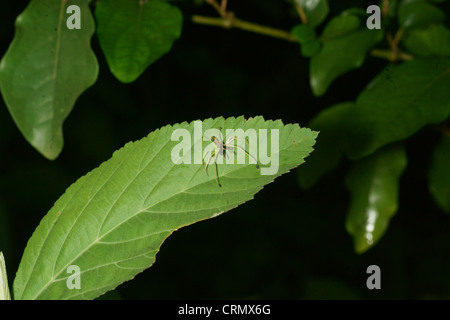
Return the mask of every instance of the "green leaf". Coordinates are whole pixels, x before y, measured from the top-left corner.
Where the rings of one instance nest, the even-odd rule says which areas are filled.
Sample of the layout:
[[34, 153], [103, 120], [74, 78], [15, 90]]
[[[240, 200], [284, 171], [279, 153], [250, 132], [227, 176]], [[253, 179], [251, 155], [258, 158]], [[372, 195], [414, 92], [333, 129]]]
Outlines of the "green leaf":
[[298, 40], [301, 44], [316, 39], [316, 37], [315, 30], [311, 27], [307, 25], [299, 24], [292, 28], [291, 33], [294, 37], [298, 39]]
[[390, 220], [397, 210], [398, 206], [399, 176], [400, 177], [407, 165], [407, 160], [406, 153], [403, 147], [395, 146], [391, 146], [378, 151], [372, 155], [357, 162], [349, 172], [346, 181], [347, 186], [351, 193], [351, 200], [349, 210], [346, 219], [346, 229], [353, 237], [354, 241], [355, 251], [359, 253], [363, 253], [377, 243], [386, 231]]
[[6, 269], [5, 260], [2, 252], [0, 250], [0, 300], [11, 300], [8, 283], [8, 281]]
[[321, 132], [314, 147], [315, 151], [310, 156], [307, 162], [298, 169], [298, 175], [300, 186], [305, 189], [312, 188], [322, 176], [336, 168], [342, 160], [344, 153], [344, 145], [347, 138], [347, 121], [351, 116], [351, 109], [354, 103], [352, 102], [345, 102], [326, 109], [318, 114], [309, 125], [312, 129]]
[[450, 213], [450, 137], [444, 137], [440, 142], [435, 148], [433, 154], [432, 161], [429, 173], [429, 189], [434, 198], [436, 202], [445, 212]]
[[118, 80], [125, 83], [133, 82], [153, 63], [170, 50], [175, 40], [180, 37], [182, 25], [182, 15], [179, 9], [164, 1], [153, 0], [147, 1], [109, 0], [99, 2], [95, 12], [98, 26], [97, 31], [99, 41], [111, 71]]
[[445, 15], [442, 10], [426, 1], [422, 0], [406, 0], [401, 2], [399, 9], [398, 17], [400, 26], [404, 28], [417, 28], [426, 26], [430, 24], [443, 22], [445, 19]]
[[[332, 82], [340, 76], [351, 70], [361, 67], [365, 59], [367, 52], [378, 42], [382, 39], [383, 32], [379, 30], [374, 30], [362, 29], [340, 37], [324, 41], [321, 50], [311, 58], [310, 67], [310, 82], [313, 92], [316, 96], [320, 96], [324, 94]], [[331, 29], [327, 32], [331, 33]]]
[[431, 56], [450, 56], [450, 30], [441, 24], [434, 24], [425, 29], [414, 29], [407, 33], [407, 35], [403, 37], [402, 42], [408, 51], [418, 56], [426, 57]]
[[301, 54], [305, 57], [311, 57], [319, 51], [321, 44], [316, 37], [315, 30], [311, 27], [307, 25], [299, 24], [294, 27], [291, 31], [291, 34], [296, 37], [301, 45]]
[[[195, 222], [217, 216], [249, 200], [266, 184], [270, 183], [278, 176], [301, 164], [312, 150], [317, 133], [294, 124], [283, 125], [281, 121], [266, 121], [261, 117], [248, 119], [240, 118], [219, 118], [167, 126], [153, 132], [141, 140], [127, 145], [115, 153], [112, 158], [80, 179], [70, 187], [43, 219], [26, 246], [14, 283], [15, 299], [89, 299], [94, 298], [130, 279], [152, 265], [163, 241], [177, 229]], [[268, 169], [270, 164], [258, 155], [259, 169], [246, 158], [246, 164], [227, 164], [209, 165], [208, 175], [202, 167], [202, 149], [212, 145], [212, 141], [202, 141], [202, 137], [210, 138], [206, 130], [212, 128], [241, 129], [256, 136], [248, 138], [248, 149], [256, 148], [265, 155], [263, 148], [265, 144], [259, 137], [267, 137], [268, 149], [272, 157], [272, 165], [279, 163], [269, 175], [263, 175], [263, 169]], [[66, 285], [69, 276], [66, 269], [73, 265], [80, 267], [80, 290], [69, 290]], [[216, 182], [214, 173], [216, 168], [222, 187]], [[186, 147], [186, 154], [180, 154], [180, 145]], [[186, 161], [193, 164], [182, 163], [177, 156]]]
[[379, 74], [360, 95], [352, 112], [351, 123], [352, 139], [348, 139], [348, 144], [346, 148], [346, 154], [351, 158], [360, 158], [370, 154], [382, 146], [392, 142], [402, 140], [414, 134], [425, 125], [439, 123], [445, 120], [450, 114], [450, 60], [446, 59], [421, 60], [417, 59], [395, 66], [390, 66]]
[[301, 52], [302, 56], [307, 57], [311, 57], [315, 55], [320, 50], [321, 46], [321, 42], [315, 39], [314, 40], [308, 41], [302, 44], [301, 47]]
[[327, 16], [329, 12], [329, 6], [327, 0], [295, 0], [296, 4], [301, 6], [307, 18], [307, 25], [312, 26], [310, 27], [315, 27], [319, 25], [324, 21]]
[[351, 14], [343, 14], [333, 18], [326, 26], [323, 32], [322, 31], [321, 39], [324, 41], [339, 37], [349, 33], [356, 30], [360, 27], [361, 23], [360, 18], [355, 15]]
[[69, 4], [64, 0], [32, 0], [24, 12], [16, 18], [16, 34], [0, 65], [0, 86], [4, 99], [13, 118], [22, 133], [31, 145], [49, 159], [56, 159], [63, 148], [63, 139], [62, 126], [64, 121], [69, 114], [79, 96], [96, 81], [98, 73], [98, 66], [96, 58], [90, 46], [90, 40], [94, 32], [94, 21], [89, 8], [89, 0], [79, 0], [69, 2], [80, 6], [81, 29], [68, 29], [66, 21], [70, 16], [65, 12]]

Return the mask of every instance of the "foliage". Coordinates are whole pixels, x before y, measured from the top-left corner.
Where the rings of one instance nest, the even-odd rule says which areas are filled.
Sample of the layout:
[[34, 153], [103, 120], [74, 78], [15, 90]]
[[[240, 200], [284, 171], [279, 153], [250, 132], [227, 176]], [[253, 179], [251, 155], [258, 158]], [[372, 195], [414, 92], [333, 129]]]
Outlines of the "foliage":
[[[18, 269], [12, 292], [15, 299], [47, 298], [51, 299], [94, 298], [128, 280], [153, 264], [163, 241], [177, 229], [232, 209], [237, 213], [199, 224], [170, 237], [159, 255], [163, 261], [131, 283], [118, 287], [125, 297], [198, 297], [316, 298], [333, 296], [338, 298], [373, 297], [361, 288], [366, 283], [356, 276], [375, 260], [392, 281], [382, 297], [450, 297], [449, 261], [444, 254], [449, 250], [450, 174], [449, 120], [450, 112], [450, 34], [448, 23], [449, 1], [415, 0], [380, 0], [381, 29], [367, 28], [369, 2], [310, 0], [263, 1], [65, 0], [31, 0], [27, 6], [17, 3], [2, 3], [0, 37], [0, 89], [6, 108], [0, 109], [0, 191], [0, 248], [5, 254], [8, 271]], [[211, 165], [207, 174], [200, 163], [175, 165], [169, 158], [174, 144], [170, 135], [180, 127], [193, 134], [195, 124], [186, 120], [204, 119], [204, 128], [280, 129], [280, 168], [275, 176], [261, 176], [254, 165]], [[66, 268], [73, 264], [82, 267], [83, 289], [68, 291]], [[80, 29], [70, 29], [66, 23], [74, 13], [66, 10], [71, 4], [80, 7]], [[263, 187], [298, 165], [298, 180], [289, 175], [278, 179], [278, 187]], [[0, 252], [0, 295], [10, 296], [1, 284], [6, 276]], [[169, 261], [170, 254], [177, 256], [177, 269]], [[219, 187], [212, 171], [216, 170], [223, 185]], [[240, 206], [258, 193], [257, 201]], [[142, 290], [151, 283], [156, 290]], [[63, 194], [46, 215], [42, 215]]]

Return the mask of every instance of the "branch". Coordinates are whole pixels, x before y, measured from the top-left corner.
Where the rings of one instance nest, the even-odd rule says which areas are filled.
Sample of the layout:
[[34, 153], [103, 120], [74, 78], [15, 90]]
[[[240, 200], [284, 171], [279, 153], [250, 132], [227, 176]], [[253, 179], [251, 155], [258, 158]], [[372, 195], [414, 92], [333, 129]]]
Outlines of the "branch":
[[392, 62], [396, 62], [400, 60], [405, 61], [409, 61], [414, 59], [415, 58], [411, 55], [407, 53], [399, 51], [395, 52], [391, 50], [386, 50], [374, 49], [371, 51], [371, 55], [375, 57], [382, 58], [386, 59]]
[[299, 16], [301, 20], [302, 24], [306, 24], [307, 22], [307, 17], [305, 12], [300, 4], [295, 4], [295, 7]]
[[197, 15], [192, 16], [192, 22], [205, 25], [216, 26], [229, 29], [232, 28], [236, 28], [247, 31], [264, 35], [280, 39], [286, 40], [290, 42], [297, 42], [297, 39], [294, 37], [287, 31], [270, 27], [257, 24], [239, 19], [233, 16], [231, 18], [229, 14], [227, 18], [219, 18]]
[[290, 42], [297, 42], [297, 39], [292, 36], [288, 31], [278, 29], [242, 20], [235, 17], [234, 13], [226, 10], [227, 0], [222, 0], [221, 5], [215, 0], [204, 0], [210, 5], [211, 5], [220, 16], [220, 18], [211, 17], [207, 16], [195, 15], [192, 16], [192, 22], [205, 25], [216, 26], [229, 29], [232, 28], [236, 28], [247, 31], [281, 39], [286, 40]]

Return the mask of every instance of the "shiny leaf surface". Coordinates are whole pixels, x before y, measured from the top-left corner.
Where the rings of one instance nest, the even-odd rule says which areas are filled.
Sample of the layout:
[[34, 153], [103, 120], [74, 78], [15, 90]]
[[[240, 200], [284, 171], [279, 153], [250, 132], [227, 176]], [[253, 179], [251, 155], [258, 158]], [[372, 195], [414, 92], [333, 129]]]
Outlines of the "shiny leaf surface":
[[396, 212], [398, 208], [398, 201], [399, 179], [407, 164], [407, 159], [405, 151], [403, 147], [395, 146], [391, 146], [380, 150], [368, 157], [358, 161], [348, 173], [346, 183], [351, 193], [351, 200], [349, 209], [346, 220], [346, 229], [353, 236], [355, 251], [359, 253], [364, 252], [374, 245], [383, 235], [387, 229], [390, 220]]

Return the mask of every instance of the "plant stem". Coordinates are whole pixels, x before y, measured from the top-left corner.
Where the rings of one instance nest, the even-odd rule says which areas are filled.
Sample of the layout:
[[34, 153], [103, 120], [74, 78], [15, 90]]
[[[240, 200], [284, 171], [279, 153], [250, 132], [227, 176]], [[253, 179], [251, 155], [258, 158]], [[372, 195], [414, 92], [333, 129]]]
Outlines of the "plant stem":
[[389, 50], [388, 50], [375, 49], [371, 51], [371, 55], [377, 57], [386, 59], [392, 62], [397, 62], [398, 60], [409, 61], [414, 59], [415, 58], [411, 55], [407, 53], [401, 52], [400, 51], [396, 52]]
[[239, 19], [235, 16], [233, 12], [226, 10], [227, 0], [222, 0], [221, 5], [215, 0], [205, 0], [208, 4], [212, 6], [215, 10], [221, 17], [219, 18], [197, 15], [192, 15], [192, 21], [195, 23], [206, 25], [222, 27], [223, 28], [236, 28], [247, 31], [260, 34], [277, 38], [285, 40], [292, 42], [297, 42], [297, 39], [292, 36], [289, 32], [282, 30], [257, 24]]
[[206, 0], [206, 2], [212, 6], [217, 12], [218, 14], [224, 18], [228, 17], [227, 16], [226, 7], [224, 10], [223, 6], [225, 5], [220, 5], [214, 0]]
[[229, 18], [219, 18], [197, 15], [193, 15], [191, 20], [195, 23], [206, 25], [222, 27], [223, 28], [236, 28], [247, 31], [268, 36], [293, 42], [297, 42], [297, 39], [295, 38], [287, 31], [266, 26], [261, 25], [254, 23], [242, 20], [235, 17]]
[[387, 17], [387, 16], [389, 12], [389, 0], [383, 0], [382, 10], [382, 14], [383, 18]]
[[301, 5], [299, 4], [295, 4], [295, 7], [302, 23], [302, 24], [306, 24], [307, 22], [307, 17]]

